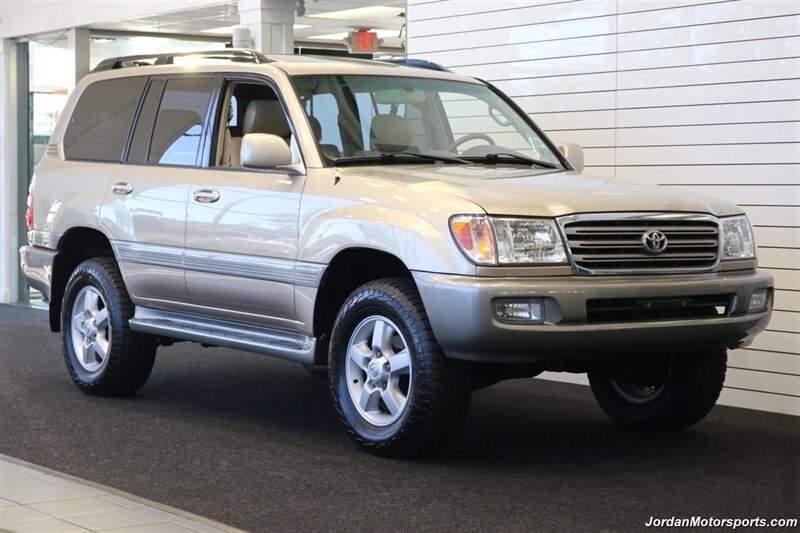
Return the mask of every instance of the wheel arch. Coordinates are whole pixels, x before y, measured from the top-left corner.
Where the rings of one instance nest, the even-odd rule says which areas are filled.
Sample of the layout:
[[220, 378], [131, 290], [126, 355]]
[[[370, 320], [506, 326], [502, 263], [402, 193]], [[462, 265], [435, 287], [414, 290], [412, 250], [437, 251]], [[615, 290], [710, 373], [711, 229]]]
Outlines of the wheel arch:
[[407, 279], [413, 284], [415, 284], [410, 270], [402, 260], [394, 254], [378, 249], [366, 247], [349, 247], [341, 250], [332, 258], [319, 283], [315, 300], [313, 316], [313, 331], [318, 340], [315, 364], [327, 364], [328, 342], [334, 321], [339, 310], [346, 299], [356, 288], [370, 281], [385, 278], [399, 277]]
[[56, 332], [60, 331], [60, 319], [63, 295], [68, 279], [78, 264], [91, 257], [114, 257], [114, 252], [109, 239], [104, 233], [94, 228], [86, 227], [72, 227], [59, 239], [58, 250], [54, 260], [51, 280], [49, 310], [49, 321], [51, 331]]

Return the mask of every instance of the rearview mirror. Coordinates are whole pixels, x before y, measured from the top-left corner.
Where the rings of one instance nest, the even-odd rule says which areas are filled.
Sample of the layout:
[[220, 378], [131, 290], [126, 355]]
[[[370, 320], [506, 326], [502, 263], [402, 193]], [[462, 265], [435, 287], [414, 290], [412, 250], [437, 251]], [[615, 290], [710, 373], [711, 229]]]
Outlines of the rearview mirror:
[[242, 166], [246, 168], [265, 169], [275, 169], [292, 163], [292, 155], [290, 147], [283, 138], [272, 134], [258, 133], [244, 134], [241, 145], [240, 156]]
[[425, 101], [426, 95], [424, 91], [416, 89], [410, 86], [405, 87], [379, 90], [375, 93], [375, 103], [391, 105], [410, 104], [421, 103]]
[[576, 143], [564, 143], [558, 145], [558, 149], [567, 159], [574, 169], [575, 171], [580, 172], [584, 169], [584, 158], [582, 146]]

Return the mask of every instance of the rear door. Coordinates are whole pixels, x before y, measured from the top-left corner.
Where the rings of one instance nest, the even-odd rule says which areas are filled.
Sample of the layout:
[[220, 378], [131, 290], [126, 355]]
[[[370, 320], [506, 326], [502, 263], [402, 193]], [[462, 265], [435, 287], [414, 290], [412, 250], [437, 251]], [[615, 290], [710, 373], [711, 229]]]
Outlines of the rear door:
[[177, 75], [151, 78], [139, 111], [124, 164], [119, 166], [111, 180], [107, 197], [109, 201], [102, 209], [103, 222], [113, 235], [115, 250], [120, 261], [129, 291], [137, 304], [156, 308], [185, 309], [189, 303], [184, 272], [184, 253], [186, 222], [186, 208], [192, 181], [202, 154], [204, 128], [216, 83], [215, 75]]

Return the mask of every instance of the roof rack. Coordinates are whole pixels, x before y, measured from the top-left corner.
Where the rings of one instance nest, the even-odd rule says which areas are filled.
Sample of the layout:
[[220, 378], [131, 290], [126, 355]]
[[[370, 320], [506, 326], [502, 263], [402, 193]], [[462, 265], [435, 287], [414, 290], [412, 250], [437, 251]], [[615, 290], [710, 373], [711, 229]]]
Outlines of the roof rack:
[[271, 60], [259, 52], [251, 49], [223, 49], [219, 50], [173, 53], [132, 55], [109, 58], [102, 61], [93, 69], [92, 73], [124, 68], [145, 66], [174, 64], [174, 59], [178, 57], [194, 57], [208, 59], [216, 59], [236, 62], [262, 64], [271, 62]]
[[416, 68], [421, 68], [431, 70], [447, 72], [452, 72], [451, 70], [436, 63], [429, 61], [420, 59], [399, 58], [395, 59], [388, 59], [378, 60], [388, 63], [396, 64]]

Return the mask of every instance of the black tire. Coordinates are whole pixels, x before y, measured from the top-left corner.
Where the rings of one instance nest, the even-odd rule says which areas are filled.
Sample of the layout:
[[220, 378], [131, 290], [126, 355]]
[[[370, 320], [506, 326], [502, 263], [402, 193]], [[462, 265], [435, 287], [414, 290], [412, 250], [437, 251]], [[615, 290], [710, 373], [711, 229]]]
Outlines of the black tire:
[[[630, 428], [650, 430], [679, 430], [696, 424], [708, 414], [716, 403], [722, 389], [726, 373], [727, 353], [725, 349], [680, 353], [653, 359], [637, 359], [615, 364], [612, 371], [589, 372], [589, 381], [596, 400], [609, 417], [621, 426]], [[639, 397], [635, 393], [643, 386], [651, 387], [652, 392]]]
[[[112, 258], [100, 257], [84, 261], [76, 267], [67, 283], [63, 299], [61, 322], [63, 352], [68, 370], [75, 384], [86, 394], [102, 396], [120, 396], [133, 394], [145, 384], [153, 367], [157, 345], [156, 337], [131, 331], [129, 321], [135, 310], [129, 297], [116, 262]], [[108, 312], [108, 327], [103, 329], [110, 334], [106, 358], [98, 369], [88, 370], [80, 362], [73, 343], [72, 315], [76, 297], [87, 286], [98, 292], [102, 299], [101, 304]]]
[[311, 375], [321, 380], [328, 380], [328, 366], [326, 365], [306, 364], [302, 364], [303, 368]]
[[[404, 457], [425, 455], [436, 451], [448, 443], [461, 427], [466, 416], [471, 396], [471, 384], [467, 370], [462, 363], [446, 359], [434, 336], [418, 292], [411, 281], [399, 278], [373, 281], [361, 286], [347, 298], [336, 318], [332, 334], [329, 359], [329, 382], [334, 403], [341, 420], [352, 437], [364, 450], [386, 457]], [[390, 319], [405, 340], [411, 361], [406, 402], [397, 419], [387, 425], [375, 425], [360, 414], [351, 397], [347, 380], [348, 349], [351, 339], [359, 324], [375, 316]]]

